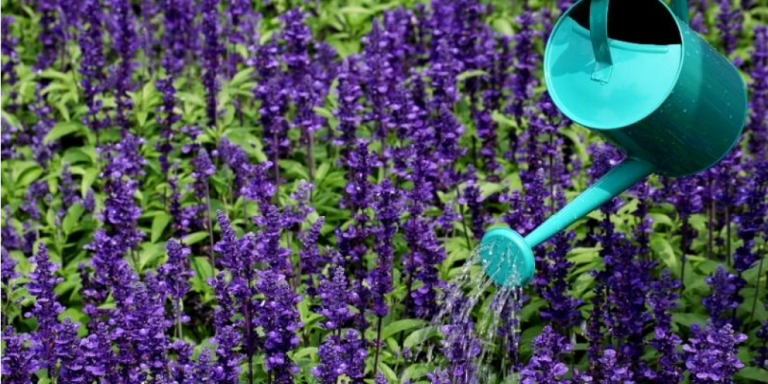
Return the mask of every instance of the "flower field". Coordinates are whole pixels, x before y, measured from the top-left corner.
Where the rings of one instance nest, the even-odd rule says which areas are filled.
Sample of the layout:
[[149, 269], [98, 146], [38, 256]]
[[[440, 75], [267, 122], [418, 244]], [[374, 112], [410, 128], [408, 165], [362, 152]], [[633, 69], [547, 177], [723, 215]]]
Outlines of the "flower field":
[[[690, 0], [690, 26], [738, 67], [748, 88], [749, 113], [740, 144], [717, 166], [694, 176], [675, 179], [653, 175], [534, 250], [537, 274], [509, 306], [497, 305], [498, 289], [493, 284], [472, 294], [456, 280], [483, 275], [475, 251], [488, 228], [505, 225], [525, 235], [623, 160], [622, 152], [560, 114], [547, 92], [542, 67], [544, 48], [556, 20], [574, 2], [565, 0], [270, 0], [2, 0], [2, 383], [223, 383], [374, 383], [491, 384], [768, 383], [768, 4], [763, 0]], [[456, 303], [478, 303], [461, 314]], [[490, 318], [497, 329], [481, 331]]]

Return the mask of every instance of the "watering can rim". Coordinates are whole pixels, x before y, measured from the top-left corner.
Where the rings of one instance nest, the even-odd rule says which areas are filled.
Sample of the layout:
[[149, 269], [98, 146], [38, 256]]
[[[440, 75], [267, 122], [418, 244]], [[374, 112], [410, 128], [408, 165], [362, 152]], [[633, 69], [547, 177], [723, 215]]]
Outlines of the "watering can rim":
[[[600, 124], [584, 124], [585, 122], [571, 116], [566, 116], [571, 120], [582, 126], [593, 130], [602, 131], [608, 131], [619, 130], [634, 125], [650, 116], [662, 106], [669, 98], [672, 94], [676, 86], [685, 63], [685, 56], [683, 53], [685, 49], [685, 40], [681, 26], [681, 22], [685, 23], [678, 18], [666, 2], [662, 0], [658, 0], [665, 8], [675, 21], [680, 38], [681, 54], [678, 60], [680, 64], [677, 69], [673, 80], [670, 87], [666, 90], [664, 95], [649, 113], [633, 122], [620, 126], [600, 126]], [[552, 29], [553, 33], [549, 36], [545, 47], [550, 46], [557, 33], [578, 5], [592, 0], [579, 0], [561, 15]], [[638, 44], [614, 39], [609, 39], [609, 46], [613, 46], [629, 48], [636, 47], [644, 47], [646, 51], [652, 47], [663, 47], [669, 45]], [[548, 54], [549, 50], [545, 48], [544, 59], [544, 69], [545, 85], [552, 83], [550, 71], [545, 70], [550, 67], [551, 55]], [[559, 109], [565, 113], [566, 109], [560, 107], [562, 104], [556, 92], [550, 92], [550, 96]], [[586, 33], [588, 37], [589, 30], [577, 24], [577, 27], [584, 30], [581, 34]]]

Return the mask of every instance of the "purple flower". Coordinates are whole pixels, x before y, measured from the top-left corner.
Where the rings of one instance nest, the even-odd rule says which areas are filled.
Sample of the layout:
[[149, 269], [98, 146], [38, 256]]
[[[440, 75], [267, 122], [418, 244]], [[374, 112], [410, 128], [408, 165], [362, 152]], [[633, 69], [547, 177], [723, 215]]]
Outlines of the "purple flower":
[[731, 325], [716, 326], [710, 323], [703, 331], [699, 325], [694, 325], [691, 329], [692, 334], [687, 343], [683, 347], [686, 368], [691, 372], [690, 379], [693, 384], [722, 383], [726, 384], [733, 383], [733, 375], [745, 365], [737, 357], [737, 346], [747, 341], [747, 335], [735, 333]]
[[104, 209], [100, 214], [100, 219], [109, 229], [109, 233], [117, 238], [119, 243], [126, 249], [135, 249], [144, 237], [144, 233], [138, 228], [138, 220], [141, 216], [142, 212], [141, 208], [136, 206], [134, 199], [134, 195], [138, 187], [138, 183], [129, 179], [125, 181], [120, 180], [108, 181], [104, 187], [104, 191], [107, 195], [104, 205]]
[[240, 365], [243, 359], [241, 354], [236, 351], [241, 341], [240, 335], [233, 326], [227, 326], [217, 330], [216, 335], [213, 342], [216, 346], [216, 363], [213, 370], [214, 373], [212, 382], [224, 384], [239, 384], [240, 370]]
[[[112, 350], [111, 340], [112, 336], [110, 333], [106, 323], [100, 321], [90, 324], [90, 334], [78, 342], [79, 354], [77, 359], [69, 365], [69, 372], [66, 378], [70, 380], [74, 383], [79, 381], [86, 383], [102, 380], [113, 382], [119, 380], [119, 376], [116, 358]], [[61, 380], [65, 380], [64, 375]]]
[[368, 143], [362, 139], [358, 139], [348, 157], [344, 165], [347, 172], [347, 179], [348, 183], [345, 189], [346, 194], [343, 201], [344, 207], [355, 211], [360, 211], [370, 207], [373, 186], [369, 179], [373, 173], [381, 164], [368, 149]]
[[583, 301], [571, 297], [568, 293], [571, 287], [568, 281], [568, 275], [574, 265], [567, 259], [567, 255], [571, 248], [571, 242], [574, 237], [573, 233], [557, 235], [551, 242], [553, 246], [552, 250], [546, 253], [545, 263], [539, 264], [541, 271], [537, 273], [546, 277], [546, 281], [539, 285], [541, 297], [547, 301], [548, 307], [541, 310], [541, 316], [543, 320], [553, 325], [556, 330], [564, 332], [582, 322], [582, 317], [580, 309]]
[[602, 384], [634, 384], [635, 382], [632, 378], [633, 376], [632, 371], [625, 365], [619, 362], [617, 353], [614, 349], [608, 348], [604, 352], [602, 357], [597, 361], [603, 374], [603, 379], [599, 382]]
[[750, 106], [749, 121], [747, 125], [747, 131], [750, 132], [751, 136], [747, 144], [750, 151], [757, 159], [768, 157], [768, 122], [768, 47], [768, 29], [764, 26], [759, 26], [755, 28], [755, 34], [754, 49], [752, 53], [751, 68], [750, 76], [752, 80], [750, 87]]
[[652, 290], [649, 296], [649, 304], [652, 309], [655, 321], [654, 339], [651, 343], [660, 355], [659, 360], [659, 370], [657, 377], [659, 382], [674, 384], [682, 381], [682, 370], [680, 366], [680, 359], [676, 348], [681, 342], [680, 338], [672, 331], [672, 319], [671, 312], [679, 307], [677, 303], [678, 297], [677, 292], [681, 285], [679, 281], [675, 280], [670, 271], [665, 269], [658, 280], [652, 283]]
[[[258, 42], [258, 31], [257, 26], [258, 18], [253, 9], [251, 1], [246, 0], [234, 0], [229, 4], [228, 13], [227, 33], [229, 43], [233, 46], [240, 45], [251, 46]], [[238, 64], [242, 63], [245, 58], [233, 48], [228, 53], [229, 57], [228, 70], [230, 74], [234, 74], [238, 68]]]
[[34, 353], [27, 347], [29, 336], [24, 334], [16, 335], [14, 328], [9, 326], [4, 329], [2, 338], [4, 346], [2, 361], [2, 376], [3, 382], [14, 384], [31, 384], [35, 382], [31, 378], [39, 368], [36, 361]]
[[[11, 28], [15, 21], [14, 17], [10, 16], [4, 16], [2, 20], [0, 43], [2, 54], [6, 59], [2, 64], [2, 77], [3, 83], [8, 85], [11, 89], [9, 93], [9, 111], [13, 112], [15, 110], [17, 101], [16, 102], [18, 91], [14, 88], [19, 79], [16, 72], [16, 68], [20, 62], [19, 56], [16, 50], [18, 39], [13, 36]], [[3, 118], [3, 125], [5, 125], [5, 121]], [[5, 148], [5, 141], [3, 145]]]
[[380, 318], [385, 317], [389, 311], [386, 302], [385, 296], [392, 291], [392, 273], [394, 257], [394, 238], [398, 230], [403, 201], [399, 192], [387, 179], [374, 189], [374, 209], [380, 226], [374, 230], [377, 241], [375, 247], [378, 256], [376, 268], [372, 272], [370, 276], [370, 283], [374, 301], [373, 308], [374, 314]]
[[0, 134], [0, 144], [3, 148], [0, 148], [0, 159], [5, 160], [9, 160], [17, 158], [17, 143], [20, 132], [18, 128], [10, 125], [3, 117], [0, 121], [0, 129], [2, 130]]
[[209, 182], [211, 178], [216, 172], [216, 167], [212, 162], [207, 152], [204, 148], [200, 148], [198, 151], [197, 157], [190, 162], [194, 168], [192, 175], [194, 182], [194, 188], [195, 194], [198, 198], [202, 199], [207, 197], [209, 192]]
[[572, 346], [565, 340], [567, 339], [556, 332], [551, 326], [545, 326], [543, 333], [534, 339], [533, 344], [534, 354], [527, 366], [521, 371], [521, 384], [554, 383], [570, 383], [565, 377], [569, 370], [566, 364], [557, 359], [561, 356], [572, 352]]
[[335, 114], [339, 122], [337, 129], [340, 133], [340, 137], [334, 142], [341, 147], [343, 151], [349, 151], [355, 143], [357, 131], [361, 123], [362, 119], [360, 115], [364, 108], [363, 107], [360, 100], [363, 94], [361, 85], [362, 81], [358, 63], [358, 58], [355, 56], [351, 56], [342, 63], [342, 68], [338, 77], [338, 107]]
[[6, 298], [6, 289], [10, 291], [11, 280], [15, 279], [18, 275], [15, 270], [17, 263], [10, 255], [4, 246], [1, 249], [1, 267], [0, 267], [2, 278], [1, 280], [3, 285], [2, 293], [3, 295], [2, 301], [5, 302]]
[[739, 9], [733, 9], [731, 0], [719, 0], [718, 5], [720, 9], [720, 12], [717, 16], [717, 27], [723, 43], [723, 45], [726, 55], [731, 55], [735, 50], [741, 33], [743, 20], [742, 11]]
[[[404, 270], [407, 275], [407, 291], [411, 295], [405, 299], [413, 302], [413, 311], [418, 317], [427, 319], [437, 313], [437, 289], [442, 285], [439, 276], [439, 269], [447, 254], [436, 236], [434, 225], [422, 216], [412, 214], [411, 218], [404, 224], [404, 233], [410, 252], [403, 258]], [[414, 289], [417, 282], [421, 282], [421, 287]], [[406, 304], [406, 314], [410, 310]]]
[[433, 111], [434, 117], [433, 122], [436, 141], [436, 151], [434, 155], [441, 169], [440, 190], [447, 191], [457, 184], [458, 178], [455, 167], [457, 161], [464, 155], [466, 150], [460, 146], [460, 141], [465, 132], [465, 128], [456, 118], [449, 108], [443, 104], [438, 110]]
[[[279, 167], [278, 162], [292, 152], [291, 142], [288, 136], [289, 126], [285, 116], [289, 106], [288, 104], [287, 91], [281, 73], [277, 73], [273, 75], [264, 78], [256, 88], [255, 93], [256, 99], [261, 101], [259, 112], [261, 124], [263, 128], [264, 148], [265, 153], [272, 164], [272, 172], [274, 175], [273, 182], [277, 184], [279, 181]], [[270, 46], [266, 45], [261, 48], [261, 51], [267, 50]]]
[[314, 278], [321, 272], [323, 267], [327, 264], [328, 260], [320, 252], [318, 244], [320, 233], [325, 222], [325, 217], [321, 216], [311, 227], [310, 229], [299, 234], [299, 240], [302, 245], [302, 249], [299, 253], [301, 276], [308, 276], [310, 280], [308, 291], [309, 295], [314, 295], [315, 291], [314, 286]]
[[293, 383], [293, 376], [299, 373], [299, 368], [292, 363], [287, 354], [298, 346], [300, 342], [297, 332], [303, 327], [296, 305], [302, 301], [301, 296], [294, 293], [288, 284], [284, 275], [270, 271], [262, 271], [260, 275], [260, 280], [258, 284], [258, 291], [265, 296], [261, 304], [261, 311], [259, 322], [263, 328], [265, 336], [263, 349], [265, 354], [265, 369], [274, 384], [284, 384]]
[[466, 186], [463, 195], [459, 202], [466, 205], [472, 220], [471, 223], [471, 229], [474, 236], [478, 240], [482, 238], [485, 233], [486, 226], [492, 222], [492, 218], [487, 214], [483, 206], [483, 196], [478, 185], [477, 172], [474, 167], [469, 166], [466, 171]]
[[41, 85], [38, 84], [35, 93], [35, 103], [29, 107], [31, 111], [35, 113], [37, 120], [32, 128], [31, 145], [32, 152], [35, 160], [42, 168], [47, 168], [48, 163], [53, 157], [55, 152], [58, 148], [57, 143], [47, 143], [45, 139], [50, 131], [55, 127], [56, 121], [54, 117], [53, 110], [48, 104], [47, 100], [42, 94], [41, 89]]
[[534, 88], [538, 85], [538, 81], [535, 72], [539, 67], [541, 60], [535, 49], [535, 40], [539, 37], [538, 32], [534, 30], [536, 22], [536, 14], [526, 5], [521, 16], [518, 16], [516, 21], [520, 25], [520, 29], [515, 35], [513, 39], [516, 43], [511, 56], [515, 58], [513, 75], [509, 78], [509, 86], [513, 92], [514, 98], [507, 111], [510, 114], [516, 119], [518, 126], [522, 126], [522, 121], [526, 111], [525, 110], [527, 106], [533, 98], [534, 92]]
[[717, 327], [721, 327], [732, 322], [735, 318], [734, 314], [741, 302], [738, 292], [743, 283], [738, 277], [733, 275], [724, 267], [720, 266], [712, 276], [706, 279], [711, 288], [711, 294], [702, 300], [703, 305], [707, 308], [713, 325]]
[[322, 305], [318, 313], [325, 317], [325, 322], [321, 324], [327, 331], [337, 331], [347, 326], [354, 316], [349, 309], [349, 305], [354, 299], [353, 294], [349, 290], [349, 285], [343, 268], [338, 267], [333, 270], [332, 278], [321, 281], [319, 288], [319, 296], [322, 301]]
[[93, 189], [89, 189], [85, 197], [82, 202], [83, 206], [83, 207], [87, 212], [92, 213], [95, 211], [96, 207], [95, 197]]
[[291, 252], [281, 246], [280, 241], [283, 229], [287, 228], [290, 224], [283, 213], [275, 206], [271, 204], [266, 204], [261, 206], [261, 216], [254, 217], [254, 223], [261, 229], [257, 236], [257, 253], [263, 262], [267, 264], [273, 272], [278, 272], [289, 277], [294, 276], [294, 269], [291, 257]]
[[182, 315], [180, 304], [184, 297], [190, 289], [189, 281], [194, 274], [190, 269], [189, 262], [191, 252], [188, 248], [184, 247], [177, 241], [172, 239], [166, 245], [168, 260], [160, 269], [159, 274], [159, 279], [163, 281], [165, 285], [166, 292], [173, 301], [175, 319], [180, 323]]
[[109, 0], [110, 7], [114, 24], [111, 29], [112, 43], [119, 58], [118, 62], [112, 69], [113, 82], [116, 101], [116, 123], [126, 133], [130, 128], [129, 114], [133, 107], [131, 99], [127, 93], [133, 89], [133, 82], [132, 78], [135, 65], [134, 61], [138, 48], [136, 32], [136, 20], [130, 0]]
[[453, 48], [448, 39], [434, 39], [433, 44], [436, 48], [435, 53], [431, 59], [429, 68], [426, 71], [426, 75], [430, 80], [434, 93], [430, 103], [435, 110], [441, 110], [445, 108], [450, 110], [459, 99], [457, 76], [463, 69], [462, 63], [456, 57], [458, 53], [457, 49]]
[[216, 375], [211, 355], [209, 349], [205, 349], [200, 355], [197, 362], [196, 362], [192, 371], [181, 384], [209, 384], [213, 383], [214, 378]]
[[220, 33], [219, 18], [219, 0], [203, 0], [201, 3], [202, 25], [202, 31], [204, 43], [202, 62], [203, 76], [203, 84], [206, 90], [206, 113], [210, 127], [215, 127], [218, 114], [216, 97], [219, 89], [217, 77], [220, 65], [220, 59], [223, 54], [224, 49], [221, 45], [219, 37]]
[[109, 145], [102, 149], [100, 151], [107, 163], [102, 172], [102, 176], [106, 179], [118, 180], [124, 177], [136, 178], [145, 174], [143, 168], [149, 164], [141, 155], [141, 148], [145, 140], [129, 133], [124, 136], [123, 140], [115, 144]]
[[4, 209], [5, 219], [0, 230], [2, 241], [2, 247], [10, 251], [17, 250], [22, 250], [24, 239], [21, 237], [12, 223], [12, 215], [10, 206], [6, 206]]
[[[90, 264], [94, 271], [93, 278], [83, 283], [83, 296], [88, 305], [98, 306], [103, 304], [111, 292], [116, 297], [122, 298], [129, 295], [128, 287], [135, 276], [128, 263], [123, 257], [127, 249], [120, 241], [110, 236], [103, 230], [99, 230], [94, 234], [92, 243], [84, 248], [93, 254]], [[86, 313], [91, 311], [86, 307]]]
[[441, 328], [444, 338], [441, 342], [441, 349], [448, 362], [448, 367], [444, 370], [439, 370], [434, 374], [428, 375], [434, 384], [436, 382], [442, 383], [442, 381], [434, 381], [443, 373], [452, 379], [449, 382], [457, 384], [471, 384], [479, 382], [476, 376], [477, 372], [476, 359], [479, 358], [482, 351], [482, 340], [473, 336], [474, 325], [471, 322], [461, 323], [462, 322], [444, 326]]
[[60, 214], [62, 217], [71, 206], [76, 204], [80, 201], [78, 194], [79, 187], [72, 179], [72, 175], [68, 164], [65, 165], [61, 173], [61, 183], [59, 188], [62, 195], [62, 210]]
[[89, 129], [96, 134], [110, 125], [107, 118], [99, 116], [103, 103], [95, 97], [103, 92], [107, 78], [104, 70], [106, 66], [104, 47], [104, 41], [103, 30], [105, 17], [100, 0], [86, 0], [83, 4], [83, 16], [82, 20], [83, 26], [80, 34], [79, 43], [82, 53], [80, 72], [82, 79], [81, 84], [84, 90], [84, 101], [88, 108], [88, 114], [84, 121]]
[[39, 206], [39, 200], [40, 200], [49, 196], [49, 189], [47, 181], [38, 181], [30, 185], [25, 195], [25, 203], [21, 208], [25, 213], [29, 214], [30, 218], [35, 221], [40, 221], [42, 217]]
[[365, 342], [356, 330], [348, 329], [344, 338], [337, 335], [330, 335], [320, 346], [318, 352], [321, 362], [317, 367], [312, 370], [312, 374], [323, 384], [334, 384], [338, 382], [339, 377], [345, 376], [353, 380], [361, 380], [364, 378], [365, 362], [368, 354], [365, 346]]
[[64, 46], [64, 41], [65, 37], [60, 13], [58, 0], [49, 0], [45, 1], [39, 1], [35, 3], [37, 12], [40, 16], [39, 24], [40, 28], [39, 38], [42, 48], [36, 66], [37, 71], [42, 71], [51, 67], [55, 64], [56, 60]]
[[30, 275], [30, 282], [27, 286], [27, 290], [36, 299], [32, 311], [26, 314], [26, 317], [34, 317], [37, 321], [37, 329], [32, 336], [31, 343], [39, 369], [47, 369], [49, 377], [53, 377], [59, 359], [71, 357], [67, 350], [77, 335], [77, 329], [69, 320], [65, 323], [59, 323], [58, 316], [64, 311], [64, 307], [58, 302], [54, 289], [64, 279], [56, 276], [58, 269], [50, 260], [45, 244], [40, 244], [38, 251], [33, 260], [36, 268]]

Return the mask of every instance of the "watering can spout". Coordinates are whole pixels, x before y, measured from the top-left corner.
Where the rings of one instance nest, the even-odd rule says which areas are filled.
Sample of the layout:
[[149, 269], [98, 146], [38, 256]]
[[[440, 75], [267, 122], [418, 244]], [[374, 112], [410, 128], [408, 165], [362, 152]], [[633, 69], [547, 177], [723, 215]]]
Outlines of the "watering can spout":
[[540, 245], [592, 211], [598, 208], [621, 193], [644, 179], [654, 171], [655, 167], [644, 160], [628, 157], [570, 203], [549, 218], [524, 238], [516, 232], [507, 228], [497, 228], [488, 232], [481, 240], [480, 255], [486, 274], [502, 287], [512, 288], [524, 286], [531, 281], [535, 272], [535, 265], [532, 249]]

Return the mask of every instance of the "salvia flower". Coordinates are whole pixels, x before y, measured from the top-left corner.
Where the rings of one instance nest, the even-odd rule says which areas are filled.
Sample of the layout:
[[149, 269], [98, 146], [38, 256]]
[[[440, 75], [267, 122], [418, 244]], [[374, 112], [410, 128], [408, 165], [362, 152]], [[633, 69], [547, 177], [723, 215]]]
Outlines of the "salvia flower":
[[374, 301], [373, 308], [374, 314], [380, 318], [386, 316], [389, 310], [384, 296], [393, 290], [392, 273], [394, 257], [394, 238], [398, 230], [400, 217], [402, 211], [403, 203], [400, 193], [387, 179], [382, 184], [376, 187], [374, 191], [375, 200], [374, 207], [380, 226], [375, 231], [377, 242], [375, 248], [378, 255], [377, 264], [370, 277], [370, 283]]
[[686, 368], [691, 372], [690, 379], [693, 384], [733, 383], [734, 374], [745, 366], [737, 356], [738, 345], [744, 343], [747, 339], [746, 335], [737, 333], [729, 323], [722, 326], [716, 326], [710, 323], [703, 329], [698, 325], [694, 325], [691, 329], [692, 334], [688, 341], [683, 347]]
[[114, 85], [114, 92], [116, 100], [116, 123], [126, 133], [130, 128], [129, 112], [133, 109], [131, 98], [128, 94], [133, 88], [133, 73], [135, 65], [134, 60], [139, 47], [136, 34], [136, 18], [130, 0], [108, 0], [114, 23], [111, 31], [114, 48], [120, 60], [112, 70], [113, 79], [111, 81]]
[[293, 383], [293, 376], [299, 372], [298, 367], [294, 365], [287, 354], [298, 346], [300, 341], [297, 333], [303, 326], [296, 306], [302, 300], [300, 295], [295, 294], [286, 281], [285, 276], [271, 271], [262, 271], [258, 285], [259, 292], [264, 295], [264, 300], [261, 304], [261, 315], [259, 321], [264, 330], [265, 338], [263, 347], [265, 355], [265, 368], [273, 383], [285, 384]]
[[726, 54], [729, 55], [735, 51], [737, 43], [741, 33], [743, 20], [742, 11], [739, 9], [733, 9], [732, 2], [731, 0], [719, 0], [718, 4], [721, 12], [717, 15], [717, 23], [716, 23], [723, 45]]
[[600, 383], [603, 384], [633, 384], [636, 382], [632, 379], [633, 375], [629, 367], [619, 361], [617, 351], [611, 348], [607, 348], [604, 352], [602, 357], [598, 361], [604, 376]]
[[220, 20], [219, 8], [219, 0], [204, 0], [201, 2], [202, 24], [202, 31], [204, 42], [202, 62], [203, 74], [203, 81], [206, 91], [206, 112], [209, 126], [216, 126], [218, 113], [216, 96], [219, 89], [217, 77], [220, 65], [220, 61], [223, 51], [219, 37], [220, 33], [219, 18]]
[[[6, 58], [2, 65], [2, 77], [3, 83], [11, 87], [9, 108], [12, 112], [15, 108], [17, 93], [14, 86], [18, 81], [18, 75], [16, 72], [16, 67], [20, 63], [20, 59], [16, 49], [19, 40], [13, 36], [11, 29], [16, 20], [10, 16], [3, 16], [2, 21], [0, 43], [2, 54]], [[3, 141], [4, 147], [6, 143]], [[3, 123], [5, 126], [5, 119]]]
[[299, 239], [302, 245], [302, 249], [299, 253], [301, 268], [301, 274], [309, 277], [311, 281], [308, 290], [309, 294], [314, 295], [315, 291], [312, 279], [320, 273], [323, 267], [327, 263], [327, 259], [321, 253], [318, 244], [320, 237], [320, 233], [325, 222], [325, 218], [321, 216], [310, 228], [310, 229], [299, 234]]
[[559, 356], [570, 353], [572, 347], [563, 336], [554, 331], [552, 327], [548, 326], [544, 328], [543, 333], [534, 339], [533, 344], [534, 354], [527, 366], [521, 371], [521, 384], [527, 384], [550, 383], [567, 383], [569, 382], [565, 377], [569, 370], [566, 364], [559, 360]]
[[750, 87], [750, 104], [749, 121], [747, 125], [748, 130], [751, 131], [751, 137], [748, 143], [751, 153], [758, 158], [768, 158], [768, 122], [768, 29], [764, 26], [759, 26], [755, 28], [755, 36], [754, 49], [752, 53], [752, 63], [750, 76], [752, 80]]
[[31, 384], [35, 382], [31, 378], [39, 368], [36, 361], [34, 353], [27, 347], [29, 336], [25, 334], [21, 334], [17, 335], [13, 327], [5, 327], [2, 338], [4, 346], [2, 361], [2, 377], [4, 382], [14, 384]]
[[104, 68], [106, 67], [103, 30], [105, 16], [102, 10], [101, 0], [86, 0], [83, 4], [83, 16], [82, 20], [83, 26], [79, 36], [79, 43], [82, 53], [82, 60], [80, 70], [82, 77], [81, 85], [83, 86], [85, 103], [88, 107], [88, 114], [84, 119], [86, 124], [94, 133], [98, 133], [108, 125], [109, 121], [99, 115], [102, 107], [102, 103], [96, 96], [103, 92], [107, 80]]
[[471, 219], [471, 229], [473, 234], [476, 239], [481, 239], [485, 233], [485, 227], [493, 221], [487, 214], [483, 206], [484, 199], [481, 193], [477, 177], [477, 172], [473, 166], [468, 166], [466, 173], [466, 185], [462, 198], [459, 202], [467, 206]]
[[39, 38], [42, 48], [35, 68], [40, 71], [50, 68], [54, 65], [58, 57], [63, 46], [64, 35], [63, 24], [61, 19], [62, 15], [59, 10], [59, 1], [53, 0], [36, 2], [37, 11], [40, 16], [40, 29]]
[[669, 270], [664, 270], [659, 279], [652, 283], [652, 290], [649, 296], [649, 304], [652, 309], [655, 321], [654, 334], [654, 339], [651, 343], [660, 354], [659, 363], [659, 371], [656, 376], [660, 382], [673, 384], [682, 381], [682, 370], [680, 366], [680, 359], [676, 349], [681, 342], [680, 338], [672, 331], [672, 322], [671, 311], [677, 308], [678, 295], [675, 293], [680, 289], [681, 283], [674, 278]]
[[711, 294], [702, 300], [703, 305], [707, 308], [713, 325], [717, 327], [721, 327], [732, 322], [734, 312], [738, 307], [741, 301], [738, 292], [741, 284], [738, 277], [732, 274], [724, 267], [720, 266], [711, 277], [707, 277], [707, 282], [711, 288]]
[[348, 329], [344, 337], [336, 335], [329, 336], [320, 346], [318, 352], [321, 362], [312, 372], [313, 376], [317, 378], [322, 384], [333, 384], [337, 383], [340, 377], [345, 376], [350, 379], [355, 380], [361, 380], [364, 378], [365, 360], [368, 354], [365, 346], [365, 342], [357, 331], [353, 329]]
[[58, 302], [54, 289], [64, 279], [56, 276], [58, 269], [51, 261], [45, 244], [40, 244], [37, 254], [33, 258], [36, 268], [30, 275], [30, 282], [27, 286], [28, 291], [36, 298], [33, 310], [26, 315], [37, 319], [38, 328], [32, 337], [32, 348], [37, 359], [39, 368], [48, 370], [49, 377], [53, 377], [60, 353], [68, 345], [60, 342], [63, 338], [70, 342], [72, 328], [59, 324], [58, 315], [64, 311], [64, 307]]
[[[439, 268], [447, 256], [445, 251], [438, 239], [433, 223], [420, 215], [414, 215], [404, 225], [405, 237], [410, 251], [404, 258], [404, 271], [408, 274], [407, 281], [407, 288], [413, 304], [413, 312], [420, 318], [429, 318], [437, 312], [438, 289], [442, 286], [439, 276]], [[417, 281], [421, 283], [420, 287], [416, 288]]]
[[318, 313], [326, 317], [323, 326], [326, 330], [335, 331], [345, 327], [354, 316], [349, 307], [353, 295], [349, 290], [349, 285], [343, 268], [338, 267], [333, 270], [332, 278], [321, 281], [319, 288], [319, 296], [322, 302], [321, 308]]
[[168, 260], [160, 269], [159, 278], [164, 281], [166, 292], [173, 301], [175, 316], [179, 320], [181, 317], [181, 309], [178, 307], [180, 302], [184, 297], [190, 288], [189, 281], [194, 274], [190, 269], [189, 262], [191, 251], [175, 240], [170, 240], [166, 245]]

